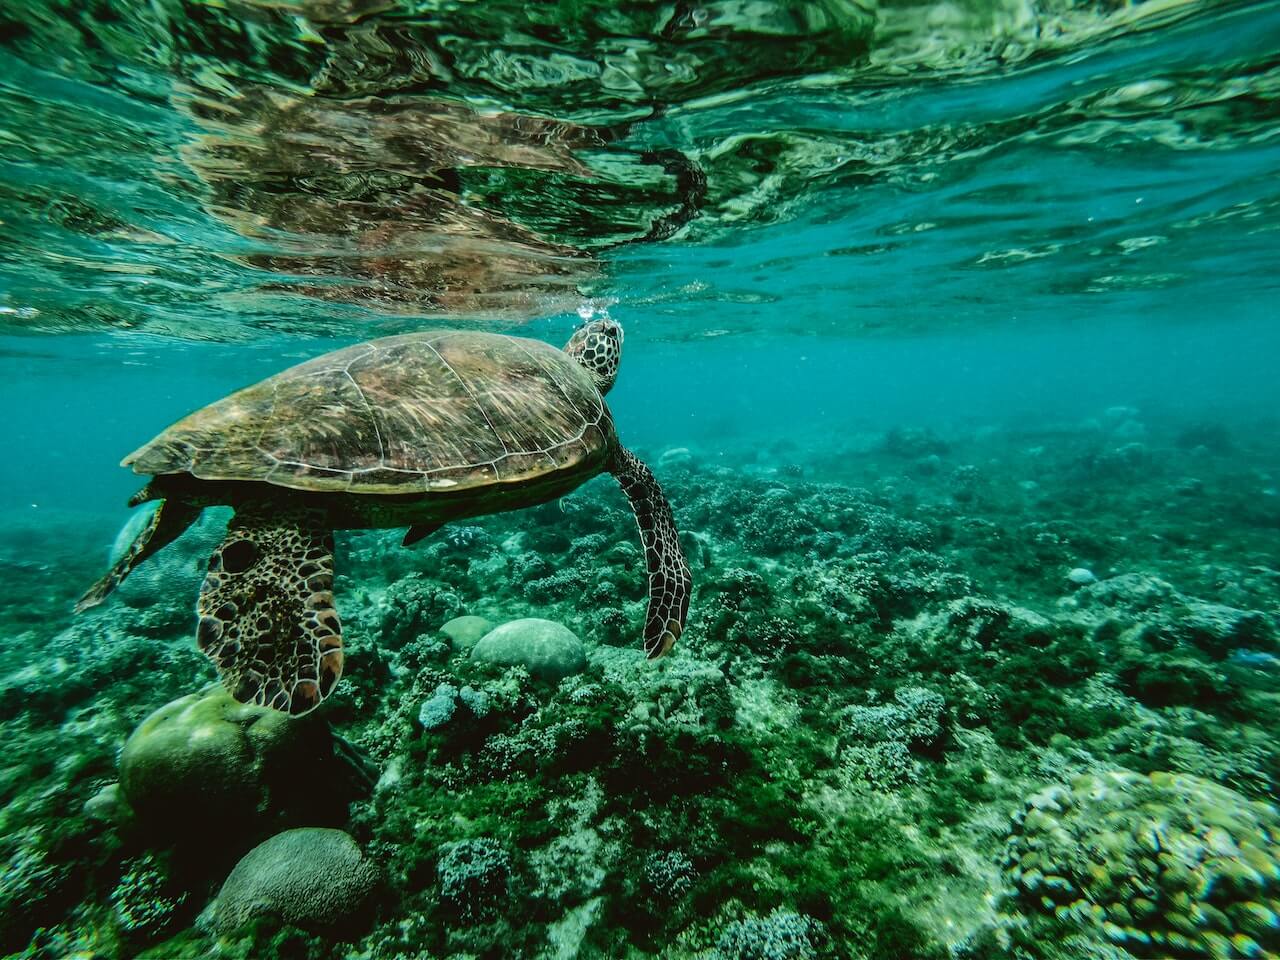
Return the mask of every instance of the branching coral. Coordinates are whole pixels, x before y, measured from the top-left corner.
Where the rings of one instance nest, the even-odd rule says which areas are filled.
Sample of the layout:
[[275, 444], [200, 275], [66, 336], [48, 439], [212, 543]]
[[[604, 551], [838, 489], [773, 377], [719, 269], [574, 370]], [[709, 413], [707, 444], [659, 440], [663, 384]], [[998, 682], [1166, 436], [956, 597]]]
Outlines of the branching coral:
[[816, 960], [818, 945], [822, 936], [822, 926], [812, 918], [789, 911], [776, 910], [765, 917], [753, 917], [729, 924], [719, 939], [713, 954], [714, 960]]
[[447, 843], [441, 847], [437, 864], [441, 901], [466, 919], [480, 919], [495, 910], [507, 890], [511, 867], [510, 857], [498, 842], [488, 837], [479, 837]]
[[167, 875], [153, 855], [148, 854], [130, 863], [109, 898], [113, 906], [118, 924], [122, 932], [128, 935], [149, 938], [163, 932], [172, 922], [175, 914], [187, 896], [185, 892], [172, 893], [168, 888]]

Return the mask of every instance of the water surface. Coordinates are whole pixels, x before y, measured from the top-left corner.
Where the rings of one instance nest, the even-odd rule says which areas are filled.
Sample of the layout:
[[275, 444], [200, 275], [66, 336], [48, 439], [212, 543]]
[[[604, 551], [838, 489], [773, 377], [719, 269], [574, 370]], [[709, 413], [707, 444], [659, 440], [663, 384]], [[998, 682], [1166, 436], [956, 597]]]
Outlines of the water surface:
[[[469, 3], [384, 0], [48, 1], [0, 5], [0, 388], [0, 437], [10, 468], [0, 482], [0, 726], [10, 747], [0, 773], [0, 952], [23, 957], [542, 957], [857, 958], [1257, 957], [1280, 955], [1280, 834], [1275, 667], [1280, 635], [1280, 385], [1280, 5], [1270, 2], [971, 0], [960, 2]], [[608, 477], [544, 507], [455, 525], [408, 551], [396, 531], [339, 533], [336, 559], [349, 671], [310, 727], [324, 762], [288, 737], [276, 754], [245, 738], [256, 717], [208, 719], [201, 743], [235, 741], [236, 763], [208, 760], [140, 787], [120, 749], [147, 716], [186, 695], [218, 714], [214, 670], [193, 645], [194, 596], [226, 516], [214, 515], [132, 576], [115, 599], [77, 618], [70, 605], [104, 568], [140, 482], [118, 460], [180, 416], [307, 357], [386, 334], [464, 327], [564, 343], [582, 320], [608, 315], [626, 327], [621, 375], [609, 399], [622, 439], [649, 461], [672, 502], [696, 582], [689, 625], [673, 656], [651, 665], [637, 654], [645, 591], [633, 521]], [[224, 884], [242, 855], [287, 828], [344, 829], [382, 878], [372, 901], [237, 925]], [[478, 664], [438, 633], [456, 615], [557, 620], [581, 638], [588, 667], [558, 683]]]

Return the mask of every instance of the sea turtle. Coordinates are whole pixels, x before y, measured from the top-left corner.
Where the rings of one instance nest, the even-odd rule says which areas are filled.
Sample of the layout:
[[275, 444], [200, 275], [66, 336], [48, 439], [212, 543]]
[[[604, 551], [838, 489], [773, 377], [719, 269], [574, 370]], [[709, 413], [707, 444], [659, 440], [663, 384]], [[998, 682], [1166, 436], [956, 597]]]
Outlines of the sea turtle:
[[604, 395], [614, 385], [623, 332], [612, 320], [596, 320], [578, 329], [562, 351], [540, 341], [473, 331], [433, 331], [381, 338], [320, 356], [245, 388], [177, 422], [121, 462], [152, 478], [129, 503], [161, 502], [121, 560], [79, 600], [78, 611], [99, 603], [141, 562], [180, 535], [207, 506], [227, 504], [236, 508], [224, 540], [213, 553], [198, 598], [197, 644], [214, 661], [225, 685], [236, 698], [300, 716], [315, 708], [332, 690], [342, 672], [341, 628], [333, 597], [333, 529], [409, 527], [403, 544], [410, 545], [452, 520], [531, 506], [563, 496], [603, 470], [613, 474], [629, 499], [639, 526], [647, 564], [649, 595], [643, 638], [648, 657], [662, 656], [683, 632], [692, 581], [668, 502], [648, 467], [620, 444]]

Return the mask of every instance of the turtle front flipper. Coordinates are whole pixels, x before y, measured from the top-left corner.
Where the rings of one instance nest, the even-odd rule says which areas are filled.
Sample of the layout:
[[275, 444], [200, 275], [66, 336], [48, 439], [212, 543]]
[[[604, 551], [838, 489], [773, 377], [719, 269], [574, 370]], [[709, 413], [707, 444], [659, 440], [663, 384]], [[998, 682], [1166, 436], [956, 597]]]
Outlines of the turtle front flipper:
[[271, 504], [252, 504], [239, 507], [228, 527], [226, 538], [210, 558], [209, 570], [199, 593], [197, 641], [202, 651], [215, 662], [224, 685], [236, 699], [299, 716], [313, 710], [331, 692], [341, 674], [343, 663], [340, 622], [333, 601], [333, 536], [323, 513]]
[[682, 633], [690, 603], [691, 577], [670, 507], [657, 481], [647, 466], [629, 451], [619, 448], [610, 464], [610, 469], [630, 501], [641, 533], [648, 575], [649, 597], [644, 630], [644, 648], [649, 659], [660, 657], [668, 651]]
[[[103, 577], [92, 586], [77, 603], [74, 610], [79, 613], [102, 602], [129, 574], [138, 564], [176, 539], [194, 522], [201, 512], [201, 508], [176, 500], [161, 500], [148, 522], [122, 556]], [[133, 506], [148, 491], [147, 487], [129, 503]]]

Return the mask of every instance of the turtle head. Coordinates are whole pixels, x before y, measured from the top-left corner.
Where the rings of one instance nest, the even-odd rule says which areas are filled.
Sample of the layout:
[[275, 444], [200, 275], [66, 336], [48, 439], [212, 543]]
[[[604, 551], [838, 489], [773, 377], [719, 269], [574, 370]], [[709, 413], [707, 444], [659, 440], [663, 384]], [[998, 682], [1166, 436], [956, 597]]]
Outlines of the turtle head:
[[590, 373], [600, 393], [604, 395], [611, 389], [617, 374], [623, 337], [622, 326], [610, 319], [597, 319], [577, 329], [563, 350]]

